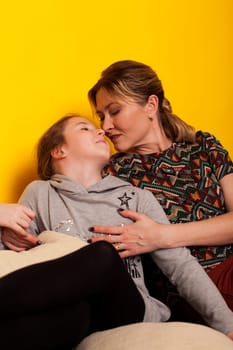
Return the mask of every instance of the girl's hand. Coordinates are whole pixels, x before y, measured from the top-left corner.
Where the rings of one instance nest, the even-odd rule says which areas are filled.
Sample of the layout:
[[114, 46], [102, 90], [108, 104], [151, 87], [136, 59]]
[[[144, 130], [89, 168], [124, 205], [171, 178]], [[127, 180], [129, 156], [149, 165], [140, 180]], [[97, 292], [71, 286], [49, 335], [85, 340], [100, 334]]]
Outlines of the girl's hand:
[[35, 215], [35, 214], [31, 209], [24, 206], [20, 204], [0, 204], [0, 226], [9, 228], [16, 231], [22, 232], [29, 227], [30, 223], [34, 219]]
[[38, 238], [26, 231], [29, 227], [31, 222], [35, 217], [35, 213], [31, 209], [24, 206], [20, 204], [0, 204], [0, 226], [3, 227], [1, 237], [2, 235], [2, 240], [3, 244], [9, 248], [14, 250], [19, 251], [29, 248], [38, 244]]
[[2, 238], [2, 242], [6, 247], [10, 249], [18, 252], [29, 249], [39, 244], [40, 244], [38, 238], [34, 236], [30, 233], [26, 231], [22, 232], [16, 232], [12, 230], [7, 228], [3, 228], [1, 234]]
[[232, 341], [233, 339], [233, 331], [232, 331], [228, 333], [227, 335]]

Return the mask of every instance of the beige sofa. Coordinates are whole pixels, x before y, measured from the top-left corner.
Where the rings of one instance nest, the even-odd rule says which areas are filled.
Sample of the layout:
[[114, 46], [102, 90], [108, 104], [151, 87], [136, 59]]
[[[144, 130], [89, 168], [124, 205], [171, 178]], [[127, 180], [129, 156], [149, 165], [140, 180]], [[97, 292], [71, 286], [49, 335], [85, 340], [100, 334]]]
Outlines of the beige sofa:
[[[166, 350], [170, 349], [175, 350], [213, 350], [233, 350], [233, 342], [225, 335], [208, 327], [195, 324], [178, 322], [171, 322], [167, 323], [141, 323], [133, 324], [105, 331], [95, 333], [87, 337], [77, 346], [75, 350]], [[85, 245], [86, 243], [77, 238], [60, 233], [47, 231], [40, 234], [39, 237], [43, 244], [30, 250], [19, 253], [7, 250], [0, 252], [0, 277], [20, 268], [42, 261], [50, 260], [69, 253]]]
[[196, 324], [177, 322], [172, 322], [168, 323], [141, 323], [120, 327], [110, 330], [94, 333], [86, 338], [77, 346], [75, 350], [233, 350], [233, 341], [223, 334], [208, 327]]

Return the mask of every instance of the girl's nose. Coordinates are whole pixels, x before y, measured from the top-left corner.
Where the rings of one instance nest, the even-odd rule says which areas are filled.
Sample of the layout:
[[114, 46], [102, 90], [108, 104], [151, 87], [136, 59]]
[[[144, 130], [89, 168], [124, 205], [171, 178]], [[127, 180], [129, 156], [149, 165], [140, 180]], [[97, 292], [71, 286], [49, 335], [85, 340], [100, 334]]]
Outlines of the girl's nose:
[[96, 131], [98, 135], [105, 135], [105, 131], [102, 129], [97, 129]]

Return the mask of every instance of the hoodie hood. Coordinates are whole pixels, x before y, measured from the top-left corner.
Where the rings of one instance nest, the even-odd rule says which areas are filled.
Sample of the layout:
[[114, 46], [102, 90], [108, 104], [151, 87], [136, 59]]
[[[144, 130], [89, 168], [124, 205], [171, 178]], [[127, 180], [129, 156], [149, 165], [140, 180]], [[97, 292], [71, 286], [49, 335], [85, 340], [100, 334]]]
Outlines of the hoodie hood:
[[128, 183], [118, 178], [111, 175], [106, 176], [100, 181], [93, 185], [88, 188], [86, 188], [79, 183], [63, 175], [55, 174], [49, 181], [50, 185], [61, 193], [62, 193], [67, 197], [75, 199], [75, 197], [79, 198], [80, 194], [91, 193], [106, 193], [111, 192], [115, 189], [126, 187], [130, 187]]

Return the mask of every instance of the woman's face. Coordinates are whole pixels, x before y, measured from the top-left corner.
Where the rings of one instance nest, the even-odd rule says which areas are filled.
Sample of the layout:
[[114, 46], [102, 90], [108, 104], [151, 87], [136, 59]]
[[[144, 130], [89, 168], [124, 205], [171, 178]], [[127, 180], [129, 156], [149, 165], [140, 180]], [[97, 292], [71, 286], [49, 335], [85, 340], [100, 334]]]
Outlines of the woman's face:
[[150, 116], [150, 107], [148, 103], [144, 105], [139, 104], [132, 99], [127, 98], [123, 98], [117, 95], [111, 94], [102, 88], [96, 93], [96, 112], [100, 119], [102, 128], [113, 143], [116, 150], [124, 152], [132, 149], [140, 151], [148, 142], [150, 142], [152, 130], [152, 122]]
[[62, 146], [62, 150], [64, 155], [69, 157], [73, 159], [85, 160], [89, 159], [106, 163], [108, 161], [110, 154], [110, 148], [109, 144], [105, 138], [105, 132], [101, 129], [97, 129], [95, 125], [92, 122], [85, 118], [78, 117], [74, 117], [69, 119], [65, 127], [64, 134], [65, 142]]

